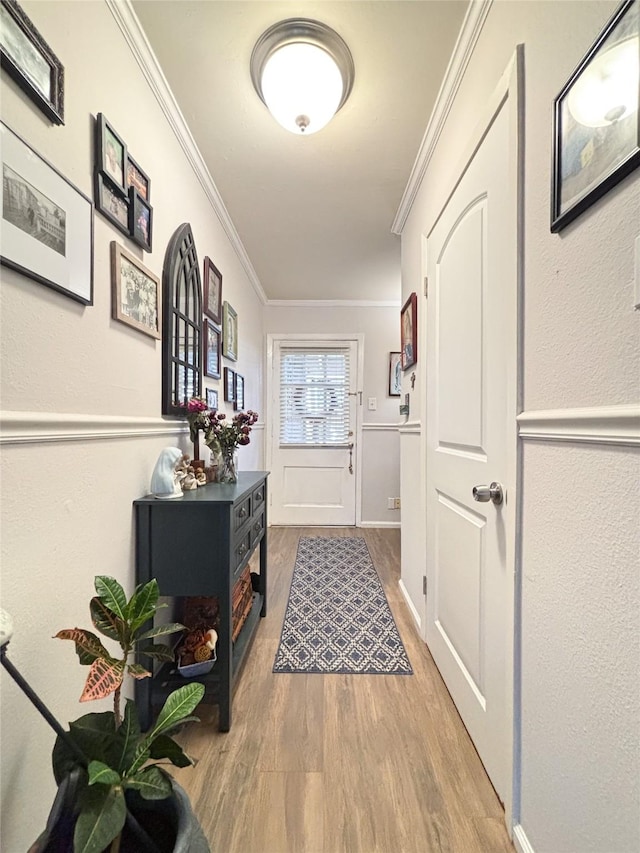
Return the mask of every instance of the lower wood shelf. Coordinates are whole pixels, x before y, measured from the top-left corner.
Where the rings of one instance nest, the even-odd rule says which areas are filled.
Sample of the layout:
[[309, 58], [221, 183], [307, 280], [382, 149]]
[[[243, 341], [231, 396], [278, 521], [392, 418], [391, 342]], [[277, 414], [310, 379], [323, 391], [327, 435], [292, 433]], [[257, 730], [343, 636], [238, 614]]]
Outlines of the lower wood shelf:
[[[210, 673], [192, 678], [185, 678], [180, 675], [174, 662], [165, 663], [151, 679], [151, 705], [161, 705], [173, 691], [189, 682], [197, 682], [205, 685], [205, 694], [203, 702], [213, 704], [219, 701], [220, 672], [219, 674], [220, 663], [218, 659]], [[264, 596], [258, 593], [254, 593], [252, 607], [236, 640], [233, 644], [232, 659], [233, 680], [234, 684], [245, 660], [258, 626], [264, 601]]]

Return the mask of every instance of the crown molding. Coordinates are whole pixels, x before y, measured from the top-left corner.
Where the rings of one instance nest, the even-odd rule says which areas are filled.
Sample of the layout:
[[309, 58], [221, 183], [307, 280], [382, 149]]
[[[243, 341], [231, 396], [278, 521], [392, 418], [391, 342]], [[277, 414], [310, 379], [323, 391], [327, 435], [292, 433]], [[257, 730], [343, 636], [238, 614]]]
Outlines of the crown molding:
[[406, 187], [395, 218], [391, 227], [391, 232], [400, 236], [410, 212], [454, 101], [476, 44], [494, 0], [472, 0], [464, 20], [450, 60]]
[[298, 308], [310, 308], [314, 309], [323, 308], [349, 308], [353, 307], [364, 308], [400, 308], [401, 304], [399, 300], [376, 301], [360, 300], [289, 300], [285, 299], [277, 300], [269, 299], [266, 303], [267, 307]]
[[530, 440], [609, 444], [632, 446], [640, 446], [640, 404], [614, 406], [531, 411], [525, 411], [517, 417], [520, 438]]
[[236, 229], [169, 85], [130, 1], [131, 0], [105, 0], [131, 51], [188, 160], [239, 259], [242, 266], [255, 292], [263, 305], [268, 299]]

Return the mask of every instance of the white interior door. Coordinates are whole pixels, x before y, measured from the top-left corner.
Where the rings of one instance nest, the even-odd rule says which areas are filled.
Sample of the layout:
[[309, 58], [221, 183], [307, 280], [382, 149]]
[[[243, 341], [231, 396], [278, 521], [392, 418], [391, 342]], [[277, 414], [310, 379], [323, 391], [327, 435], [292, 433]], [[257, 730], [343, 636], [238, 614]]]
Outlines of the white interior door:
[[[426, 641], [501, 800], [509, 797], [512, 765], [513, 591], [515, 516], [515, 438], [517, 251], [517, 125], [508, 96], [495, 103], [479, 141], [427, 240], [428, 299], [427, 304], [427, 568]], [[501, 503], [474, 501], [473, 488], [495, 482], [501, 484], [506, 499]]]
[[270, 511], [271, 524], [315, 526], [351, 526], [356, 524], [356, 421], [358, 398], [356, 388], [358, 372], [358, 342], [354, 340], [275, 340], [273, 348], [271, 383], [272, 389]]

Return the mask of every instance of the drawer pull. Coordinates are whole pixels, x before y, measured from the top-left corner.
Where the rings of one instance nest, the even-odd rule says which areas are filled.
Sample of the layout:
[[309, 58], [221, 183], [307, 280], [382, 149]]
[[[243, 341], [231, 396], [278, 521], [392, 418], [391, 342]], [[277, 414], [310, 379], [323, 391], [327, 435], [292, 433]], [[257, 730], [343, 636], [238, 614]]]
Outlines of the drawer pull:
[[257, 521], [254, 525], [254, 531], [256, 532], [260, 532], [262, 525], [260, 521]]
[[264, 498], [263, 493], [262, 491], [257, 491], [256, 494], [256, 500], [259, 501], [263, 501]]
[[248, 548], [248, 546], [244, 543], [239, 546], [238, 551], [238, 555], [242, 556], [247, 552]]
[[246, 507], [241, 507], [238, 513], [239, 517], [242, 518], [246, 517], [247, 513]]

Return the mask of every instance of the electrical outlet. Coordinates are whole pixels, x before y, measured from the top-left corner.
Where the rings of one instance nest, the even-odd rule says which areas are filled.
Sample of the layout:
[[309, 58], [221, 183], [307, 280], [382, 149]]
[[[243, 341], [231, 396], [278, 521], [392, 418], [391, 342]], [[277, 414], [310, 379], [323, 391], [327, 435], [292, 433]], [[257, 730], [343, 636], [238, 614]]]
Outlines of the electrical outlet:
[[401, 501], [400, 497], [396, 497], [394, 500], [394, 509], [400, 509], [401, 507]]
[[387, 504], [389, 510], [391, 510], [395, 509], [395, 499], [389, 496]]

